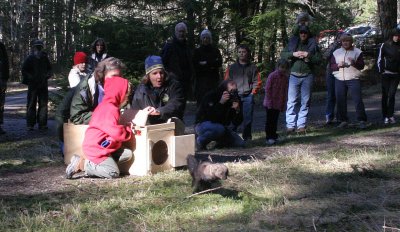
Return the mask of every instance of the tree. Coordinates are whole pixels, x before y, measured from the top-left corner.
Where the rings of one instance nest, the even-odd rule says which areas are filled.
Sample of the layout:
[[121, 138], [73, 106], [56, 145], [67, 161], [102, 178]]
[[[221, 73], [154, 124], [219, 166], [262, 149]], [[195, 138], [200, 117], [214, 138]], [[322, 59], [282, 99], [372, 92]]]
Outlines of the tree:
[[377, 0], [378, 8], [378, 13], [380, 25], [385, 41], [389, 38], [390, 31], [395, 27], [396, 27], [397, 22], [397, 1], [393, 0]]

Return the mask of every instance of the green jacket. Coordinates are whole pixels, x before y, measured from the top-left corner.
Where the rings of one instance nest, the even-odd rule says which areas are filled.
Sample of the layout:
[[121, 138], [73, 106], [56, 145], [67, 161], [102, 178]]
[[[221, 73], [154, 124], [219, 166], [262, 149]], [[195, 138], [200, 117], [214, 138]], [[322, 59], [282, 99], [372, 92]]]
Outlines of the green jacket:
[[76, 87], [76, 89], [72, 98], [71, 106], [70, 111], [70, 119], [72, 123], [77, 124], [88, 124], [92, 115], [92, 113], [98, 104], [99, 89], [93, 74], [91, 74], [82, 79], [80, 83]]
[[305, 59], [303, 59], [297, 58], [293, 56], [293, 52], [298, 51], [308, 51], [308, 44], [301, 43], [300, 42], [294, 51], [289, 50], [289, 45], [285, 47], [281, 53], [281, 58], [289, 60], [289, 61], [291, 65], [291, 74], [292, 74], [299, 77], [306, 76], [313, 73], [315, 67], [320, 63], [322, 59], [321, 54], [318, 48], [315, 54], [308, 55], [310, 56]]

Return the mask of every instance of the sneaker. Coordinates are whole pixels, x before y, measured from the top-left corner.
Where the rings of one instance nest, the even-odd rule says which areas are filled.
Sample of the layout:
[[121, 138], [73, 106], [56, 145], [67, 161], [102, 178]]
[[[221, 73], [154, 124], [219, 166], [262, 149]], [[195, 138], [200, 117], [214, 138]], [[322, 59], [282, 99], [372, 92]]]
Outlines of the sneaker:
[[306, 128], [305, 127], [301, 127], [299, 128], [298, 128], [296, 132], [299, 133], [306, 133]]
[[361, 129], [366, 129], [367, 125], [366, 127], [366, 122], [364, 121], [360, 121], [358, 125], [358, 128]]
[[338, 128], [346, 128], [348, 125], [349, 124], [345, 121], [341, 122], [337, 127]]
[[272, 139], [267, 139], [266, 141], [266, 145], [272, 145], [276, 144], [276, 140]]
[[333, 123], [333, 119], [329, 116], [326, 116], [326, 119], [325, 124], [327, 125], [331, 125]]
[[76, 172], [77, 166], [79, 163], [80, 157], [78, 155], [74, 154], [71, 158], [70, 164], [67, 166], [66, 171], [66, 179], [71, 179], [72, 177]]
[[391, 124], [395, 124], [396, 122], [396, 121], [394, 117], [389, 117], [391, 118], [388, 118], [389, 123]]
[[384, 119], [384, 123], [385, 125], [389, 124], [389, 118], [385, 117]]

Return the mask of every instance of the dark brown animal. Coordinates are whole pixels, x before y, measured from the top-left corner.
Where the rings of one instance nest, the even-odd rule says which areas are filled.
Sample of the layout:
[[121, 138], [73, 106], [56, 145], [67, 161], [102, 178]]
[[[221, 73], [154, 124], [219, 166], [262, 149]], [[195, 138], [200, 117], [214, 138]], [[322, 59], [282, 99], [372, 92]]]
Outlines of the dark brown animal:
[[219, 180], [223, 180], [227, 178], [228, 174], [228, 168], [224, 164], [214, 163], [207, 161], [197, 161], [195, 157], [190, 154], [187, 158], [188, 169], [190, 174], [192, 177], [192, 181], [193, 193], [200, 192], [212, 188], [214, 184], [219, 183]]

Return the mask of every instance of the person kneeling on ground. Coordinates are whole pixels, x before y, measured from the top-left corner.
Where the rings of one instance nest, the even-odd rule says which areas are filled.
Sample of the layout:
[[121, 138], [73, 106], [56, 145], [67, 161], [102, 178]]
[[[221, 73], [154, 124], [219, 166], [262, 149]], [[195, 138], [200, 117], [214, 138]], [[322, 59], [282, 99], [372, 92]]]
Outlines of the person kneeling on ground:
[[[120, 116], [120, 108], [127, 104], [129, 95], [131, 91], [131, 87], [127, 79], [119, 77], [105, 78], [105, 95], [102, 102], [93, 113], [83, 142], [83, 152], [86, 156], [85, 165], [85, 169], [86, 175], [104, 178], [116, 178], [122, 173], [126, 173], [128, 170], [120, 170], [121, 164], [125, 163], [132, 159], [133, 155], [133, 151], [122, 146], [122, 142], [129, 140], [133, 134], [130, 126], [120, 125], [118, 123]], [[75, 155], [71, 158], [71, 162], [66, 169], [66, 178], [70, 179], [75, 173], [79, 164], [80, 157]]]
[[220, 84], [218, 88], [207, 93], [204, 97], [201, 104], [198, 109], [196, 116], [196, 123], [195, 130], [197, 138], [196, 139], [196, 148], [199, 150], [206, 148], [207, 144], [215, 140], [219, 146], [244, 147], [245, 143], [243, 139], [235, 132], [228, 128], [231, 123], [236, 126], [242, 122], [243, 118], [240, 105], [240, 97], [238, 96], [236, 83], [232, 80], [225, 80]]

